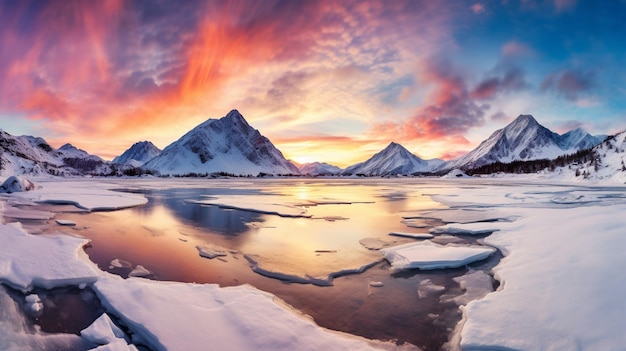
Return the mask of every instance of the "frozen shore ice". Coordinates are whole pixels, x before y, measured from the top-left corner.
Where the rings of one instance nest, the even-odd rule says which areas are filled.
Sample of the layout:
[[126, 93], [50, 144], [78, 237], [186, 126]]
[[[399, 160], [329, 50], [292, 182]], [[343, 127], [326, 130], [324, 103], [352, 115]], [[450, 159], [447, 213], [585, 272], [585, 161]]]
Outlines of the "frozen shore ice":
[[361, 350], [392, 349], [399, 348], [393, 344], [367, 340], [362, 338], [328, 330], [315, 325], [311, 319], [294, 310], [273, 295], [259, 290], [249, 285], [221, 288], [217, 285], [151, 281], [132, 277], [122, 282], [120, 277], [101, 278], [95, 284], [96, 293], [101, 297], [106, 308], [120, 317], [123, 323], [136, 333], [133, 337], [133, 342], [145, 343], [155, 350], [205, 350], [207, 346], [219, 350], [320, 350], [324, 349]]

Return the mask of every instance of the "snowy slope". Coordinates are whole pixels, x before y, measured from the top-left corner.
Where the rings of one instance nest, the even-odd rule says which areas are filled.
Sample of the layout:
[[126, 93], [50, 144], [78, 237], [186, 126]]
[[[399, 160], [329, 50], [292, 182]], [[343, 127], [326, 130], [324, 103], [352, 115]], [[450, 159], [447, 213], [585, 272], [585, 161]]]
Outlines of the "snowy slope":
[[249, 125], [241, 114], [237, 110], [233, 110], [221, 119], [210, 119], [199, 125], [176, 141], [165, 148], [160, 155], [147, 162], [142, 168], [156, 171], [162, 174], [182, 175], [192, 173], [205, 173], [224, 172], [239, 175], [256, 175], [260, 173], [275, 174], [299, 174], [298, 169], [283, 157], [282, 153], [265, 137]]
[[386, 148], [374, 155], [366, 161], [348, 167], [341, 173], [345, 175], [360, 174], [376, 176], [381, 175], [406, 175], [418, 172], [429, 172], [441, 166], [444, 162], [438, 159], [424, 160], [413, 154], [401, 145], [392, 141]]
[[336, 175], [341, 173], [342, 169], [336, 166], [327, 163], [314, 162], [310, 163], [307, 163], [297, 166], [301, 174], [312, 175]]
[[142, 141], [134, 144], [132, 146], [119, 156], [115, 157], [112, 162], [118, 164], [130, 165], [135, 167], [139, 167], [151, 159], [158, 156], [162, 151], [149, 141]]
[[607, 140], [593, 148], [591, 155], [582, 161], [576, 161], [566, 167], [555, 171], [554, 173], [559, 173], [563, 175], [572, 175], [576, 178], [607, 182], [614, 182], [622, 184], [626, 184], [626, 130], [614, 136], [608, 137]]
[[500, 161], [504, 163], [520, 160], [553, 159], [561, 155], [575, 152], [592, 146], [602, 141], [602, 136], [594, 137], [579, 129], [568, 132], [562, 136], [549, 130], [537, 122], [532, 115], [521, 115], [504, 128], [496, 131], [476, 148], [467, 154], [445, 165], [446, 169], [458, 168], [469, 169]]
[[108, 165], [100, 157], [92, 155], [69, 144], [64, 145], [58, 149], [51, 147], [43, 138], [30, 136], [15, 136], [0, 130], [0, 173], [5, 176], [26, 174], [35, 175], [53, 174], [58, 175], [75, 175], [99, 173], [107, 173]]

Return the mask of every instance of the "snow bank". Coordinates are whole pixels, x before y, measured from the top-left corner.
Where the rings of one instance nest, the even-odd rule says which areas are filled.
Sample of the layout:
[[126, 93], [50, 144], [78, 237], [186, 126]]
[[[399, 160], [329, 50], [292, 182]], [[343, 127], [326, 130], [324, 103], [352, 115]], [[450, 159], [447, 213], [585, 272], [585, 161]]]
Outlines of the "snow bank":
[[383, 255], [391, 264], [393, 270], [414, 269], [414, 268], [425, 269], [433, 269], [454, 268], [461, 267], [467, 264], [485, 259], [497, 250], [490, 247], [466, 246], [457, 246], [452, 244], [444, 246], [427, 241], [421, 242], [411, 243], [383, 249], [380, 251]]
[[35, 186], [33, 182], [25, 178], [17, 176], [11, 176], [6, 179], [0, 187], [0, 192], [9, 193], [31, 191], [35, 189]]
[[47, 289], [63, 286], [76, 285], [95, 281], [99, 273], [93, 264], [87, 263], [88, 261], [82, 247], [87, 244], [89, 240], [64, 235], [46, 236], [36, 236], [26, 233], [22, 228], [20, 223], [5, 224], [0, 226], [0, 280], [8, 283], [17, 288], [27, 291], [36, 286]]
[[505, 349], [534, 350], [622, 350], [626, 344], [624, 298], [626, 294], [626, 283], [622, 278], [622, 270], [626, 265], [626, 256], [622, 253], [626, 243], [623, 214], [626, 210], [626, 205], [610, 207], [598, 206], [569, 209], [537, 209], [527, 210], [528, 217], [523, 221], [524, 226], [516, 230], [497, 232], [485, 240], [491, 244], [505, 248], [510, 254], [495, 268], [496, 278], [502, 282], [502, 288], [480, 300], [469, 303], [464, 312], [466, 321], [461, 334], [463, 350]]
[[290, 308], [275, 296], [247, 285], [223, 288], [215, 285], [152, 281], [135, 278], [130, 278], [124, 281], [113, 276], [101, 279], [95, 284], [95, 290], [102, 299], [105, 307], [120, 317], [122, 322], [135, 332], [133, 342], [141, 341], [156, 350], [204, 350], [208, 348], [220, 350], [269, 350], [273, 351], [288, 350], [372, 350], [382, 348], [392, 348], [396, 345], [375, 342], [324, 329], [314, 324], [312, 320]]

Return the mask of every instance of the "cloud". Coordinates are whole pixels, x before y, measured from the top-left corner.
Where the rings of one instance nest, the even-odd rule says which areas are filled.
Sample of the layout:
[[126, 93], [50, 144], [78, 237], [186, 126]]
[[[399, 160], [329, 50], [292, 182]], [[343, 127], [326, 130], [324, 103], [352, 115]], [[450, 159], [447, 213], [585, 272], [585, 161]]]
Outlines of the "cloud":
[[521, 43], [517, 41], [510, 41], [502, 46], [501, 52], [504, 57], [517, 57], [521, 56], [532, 55], [534, 52], [530, 47], [525, 44]]
[[543, 80], [540, 86], [541, 91], [545, 92], [550, 91], [554, 92], [566, 99], [574, 102], [585, 96], [589, 95], [596, 86], [594, 74], [590, 71], [565, 70], [561, 72], [549, 75]]
[[471, 10], [476, 14], [480, 14], [486, 11], [484, 4], [480, 3], [475, 3], [471, 6]]
[[577, 0], [554, 0], [554, 8], [556, 12], [557, 13], [561, 13], [567, 11], [573, 10], [576, 6]]
[[494, 98], [499, 94], [504, 93], [508, 93], [522, 90], [527, 88], [531, 85], [526, 81], [524, 73], [521, 69], [514, 67], [508, 70], [500, 77], [491, 77], [479, 83], [470, 94], [472, 98], [480, 100], [490, 100]]
[[376, 124], [372, 134], [382, 133], [397, 141], [408, 140], [428, 140], [446, 138], [454, 138], [457, 142], [468, 143], [462, 135], [473, 127], [482, 126], [485, 121], [484, 117], [489, 105], [477, 103], [469, 92], [464, 79], [452, 65], [441, 60], [433, 58], [424, 62], [421, 71], [418, 76], [422, 83], [433, 87], [423, 100], [422, 104], [407, 121], [399, 123], [388, 122]]

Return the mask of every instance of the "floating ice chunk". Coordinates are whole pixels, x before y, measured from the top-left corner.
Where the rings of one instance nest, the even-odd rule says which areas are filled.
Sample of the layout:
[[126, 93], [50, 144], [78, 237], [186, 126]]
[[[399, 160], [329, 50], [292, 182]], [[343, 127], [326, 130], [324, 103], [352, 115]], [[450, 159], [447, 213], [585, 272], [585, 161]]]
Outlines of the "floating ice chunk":
[[153, 273], [141, 265], [137, 265], [129, 274], [130, 277], [143, 277], [148, 276], [152, 274]]
[[376, 238], [364, 238], [358, 241], [363, 246], [369, 250], [379, 250], [392, 244], [392, 243]]
[[384, 283], [379, 281], [370, 281], [369, 284], [370, 286], [375, 287], [383, 287], [384, 285]]
[[227, 256], [227, 252], [225, 249], [214, 246], [202, 246], [198, 245], [200, 246], [195, 246], [198, 251], [200, 256], [203, 257], [211, 259], [222, 256]]
[[113, 322], [107, 314], [102, 314], [99, 318], [94, 321], [91, 325], [81, 331], [80, 334], [83, 338], [95, 344], [102, 345], [108, 344], [118, 339], [124, 339], [125, 335], [123, 331], [116, 325]]
[[10, 193], [30, 191], [34, 190], [35, 186], [33, 182], [25, 178], [18, 176], [11, 176], [6, 179], [0, 187], [0, 192], [6, 193]]
[[434, 235], [426, 233], [417, 233], [397, 232], [390, 232], [389, 235], [392, 236], [404, 237], [408, 238], [421, 239], [430, 239], [434, 237]]
[[319, 278], [308, 275], [302, 276], [269, 270], [260, 266], [259, 262], [250, 255], [244, 255], [244, 258], [249, 262], [251, 269], [256, 273], [271, 278], [277, 279], [288, 283], [309, 284], [320, 286], [332, 286], [334, 279], [343, 276], [362, 273], [366, 271], [370, 268], [378, 264], [380, 261], [372, 262], [355, 269], [346, 269], [331, 273], [325, 278]]
[[25, 301], [30, 313], [35, 316], [39, 315], [42, 311], [43, 311], [44, 307], [43, 303], [40, 297], [36, 294], [30, 294], [25, 297]]
[[56, 287], [94, 282], [100, 273], [95, 266], [89, 262], [82, 248], [89, 240], [64, 235], [44, 236], [36, 236], [26, 233], [18, 222], [0, 226], [0, 280], [5, 281], [18, 288], [27, 291], [36, 286], [48, 289]]
[[58, 225], [65, 226], [76, 226], [76, 223], [70, 220], [56, 219], [55, 221]]
[[462, 276], [453, 278], [465, 292], [463, 295], [457, 296], [449, 300], [443, 300], [442, 302], [452, 301], [459, 305], [465, 305], [471, 301], [481, 299], [489, 293], [493, 291], [493, 286], [492, 279], [489, 275], [482, 271], [476, 270]]
[[[155, 350], [206, 350], [208, 345], [215, 350], [269, 350], [274, 351], [307, 349], [312, 350], [371, 350], [383, 348], [394, 348], [393, 344], [366, 340], [362, 338], [324, 329], [314, 324], [312, 320], [291, 308], [275, 296], [247, 285], [223, 288], [216, 285], [153, 281], [142, 279], [130, 278], [122, 282], [116, 277], [100, 278], [94, 285], [96, 293], [100, 296], [105, 308], [119, 317], [134, 334], [133, 340], [140, 341]], [[211, 326], [205, 329], [197, 326]]]
[[110, 262], [111, 269], [112, 268], [131, 268], [132, 266], [133, 265], [129, 262], [118, 258], [114, 259]]
[[433, 293], [441, 292], [445, 290], [445, 286], [437, 285], [433, 283], [430, 279], [425, 279], [420, 281], [418, 285], [418, 295], [420, 299], [424, 298], [428, 296]]
[[452, 223], [436, 227], [430, 229], [429, 232], [435, 234], [445, 234], [468, 235], [477, 235], [490, 234], [496, 231], [499, 231], [501, 223], [487, 222], [479, 222], [475, 223]]
[[482, 260], [488, 257], [496, 250], [490, 247], [466, 246], [460, 246], [452, 244], [445, 246], [426, 241], [411, 243], [383, 249], [380, 251], [391, 264], [393, 270], [414, 269], [412, 268], [427, 269], [458, 268], [473, 262]]
[[94, 345], [87, 342], [76, 335], [68, 334], [46, 334], [38, 332], [31, 324], [19, 305], [7, 292], [4, 285], [0, 285], [0, 350], [85, 350]]
[[401, 222], [404, 224], [408, 227], [415, 228], [428, 228], [432, 226], [427, 223], [426, 223], [425, 219], [421, 218], [406, 218]]

